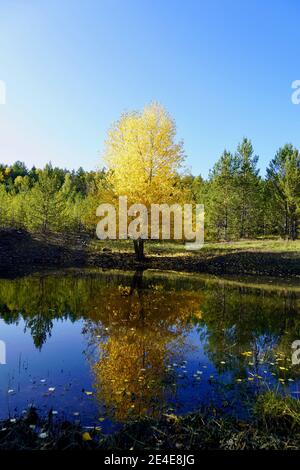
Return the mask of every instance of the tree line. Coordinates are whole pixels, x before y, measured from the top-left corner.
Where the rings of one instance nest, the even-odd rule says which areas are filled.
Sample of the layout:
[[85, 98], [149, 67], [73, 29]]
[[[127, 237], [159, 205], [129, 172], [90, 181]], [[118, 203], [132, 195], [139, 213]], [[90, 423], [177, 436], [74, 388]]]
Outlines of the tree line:
[[141, 112], [132, 112], [125, 114], [112, 126], [105, 144], [104, 160], [106, 167], [98, 171], [85, 171], [81, 168], [76, 171], [61, 169], [48, 164], [42, 169], [33, 168], [29, 169], [20, 160], [10, 166], [0, 164], [0, 227], [24, 229], [30, 232], [53, 232], [80, 231], [94, 234], [97, 222], [96, 209], [102, 202], [115, 200], [120, 195], [126, 195], [131, 203], [140, 202], [148, 206], [152, 203], [164, 203], [185, 202], [205, 204], [205, 239], [226, 241], [246, 238], [278, 236], [295, 240], [299, 234], [300, 202], [300, 152], [291, 144], [286, 144], [278, 150], [268, 166], [265, 177], [259, 175], [258, 158], [249, 139], [244, 137], [234, 152], [225, 150], [213, 167], [207, 179], [182, 171], [184, 159], [183, 144], [175, 142], [176, 128], [175, 123], [161, 105], [152, 102]]
[[[180, 177], [179, 185], [185, 189], [193, 202], [205, 204], [205, 216], [206, 238], [213, 240], [229, 240], [265, 236], [279, 236], [295, 240], [299, 234], [300, 196], [300, 153], [289, 143], [280, 148], [268, 166], [265, 179], [259, 175], [258, 158], [254, 153], [251, 141], [245, 137], [234, 154], [226, 150], [214, 165], [206, 180], [200, 176], [186, 175]], [[84, 171], [81, 167], [77, 172], [58, 168], [48, 164], [42, 169], [27, 169], [24, 163], [18, 161], [10, 166], [0, 165], [0, 227], [5, 228], [25, 229], [31, 232], [46, 232], [77, 231], [94, 232], [96, 223], [95, 210], [100, 203], [107, 183], [107, 171]]]

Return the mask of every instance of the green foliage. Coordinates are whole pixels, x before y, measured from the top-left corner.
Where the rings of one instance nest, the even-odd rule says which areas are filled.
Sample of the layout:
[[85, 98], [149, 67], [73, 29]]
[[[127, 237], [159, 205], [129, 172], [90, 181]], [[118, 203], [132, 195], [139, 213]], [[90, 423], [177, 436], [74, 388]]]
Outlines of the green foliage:
[[237, 212], [238, 194], [236, 190], [237, 176], [237, 172], [238, 168], [236, 159], [229, 152], [225, 151], [224, 152], [214, 167], [209, 176], [209, 182], [207, 202], [207, 211], [209, 232], [213, 238], [226, 240], [237, 237]]
[[[177, 177], [175, 184], [188, 198], [191, 203], [205, 204], [205, 240], [226, 241], [259, 237], [281, 236], [293, 240], [298, 237], [300, 210], [300, 152], [289, 143], [280, 148], [269, 165], [265, 179], [259, 176], [258, 159], [255, 155], [250, 139], [244, 138], [234, 154], [225, 150], [213, 167], [206, 181], [200, 176], [186, 175]], [[49, 163], [43, 170], [34, 168], [28, 170], [23, 162], [17, 162], [10, 166], [0, 165], [0, 227], [12, 227], [25, 229], [32, 232], [67, 231], [83, 231], [93, 234], [97, 223], [96, 209], [101, 202], [106, 202], [109, 191], [108, 173], [104, 170], [96, 172], [85, 172], [81, 167], [77, 172], [53, 168]]]
[[300, 199], [300, 156], [299, 151], [290, 144], [286, 144], [284, 147], [280, 148], [271, 162], [267, 171], [268, 181], [272, 184], [273, 194], [278, 206], [278, 216], [277, 223], [279, 232], [288, 238], [297, 239], [299, 219]]

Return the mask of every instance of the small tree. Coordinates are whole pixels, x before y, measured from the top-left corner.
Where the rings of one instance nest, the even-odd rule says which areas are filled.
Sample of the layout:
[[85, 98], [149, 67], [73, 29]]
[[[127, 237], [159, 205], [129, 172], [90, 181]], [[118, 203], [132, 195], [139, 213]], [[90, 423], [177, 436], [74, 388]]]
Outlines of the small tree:
[[207, 204], [209, 229], [214, 238], [227, 240], [235, 235], [235, 228], [236, 224], [235, 220], [237, 200], [236, 191], [236, 184], [237, 162], [230, 152], [225, 150], [215, 165], [209, 176], [209, 181], [208, 200]]
[[245, 138], [238, 146], [235, 157], [237, 161], [236, 193], [238, 201], [237, 206], [237, 224], [239, 227], [239, 237], [242, 238], [251, 236], [256, 233], [260, 215], [260, 184], [259, 171], [257, 168], [258, 156], [254, 155], [252, 143], [249, 139]]
[[274, 195], [278, 203], [278, 219], [281, 220], [281, 231], [287, 238], [296, 239], [298, 231], [298, 223], [300, 203], [300, 156], [299, 151], [290, 144], [286, 144], [284, 147], [280, 148], [271, 162], [267, 171], [268, 181], [272, 183]]
[[30, 230], [46, 233], [50, 230], [57, 229], [60, 223], [60, 217], [62, 201], [58, 192], [60, 185], [57, 176], [52, 169], [51, 165], [47, 165], [44, 170], [40, 170], [38, 174], [38, 181], [32, 189], [28, 198], [27, 219], [27, 225]]
[[[163, 107], [157, 103], [152, 103], [144, 108], [142, 112], [130, 112], [122, 115], [120, 119], [112, 126], [106, 142], [104, 158], [109, 171], [108, 180], [114, 197], [127, 196], [129, 205], [137, 203], [144, 204], [148, 209], [153, 202], [154, 204], [178, 202], [179, 190], [176, 185], [178, 181], [178, 171], [182, 164], [184, 158], [182, 142], [175, 142], [176, 130], [175, 123]], [[135, 252], [138, 259], [142, 259], [144, 255], [144, 241], [141, 237], [134, 241]]]

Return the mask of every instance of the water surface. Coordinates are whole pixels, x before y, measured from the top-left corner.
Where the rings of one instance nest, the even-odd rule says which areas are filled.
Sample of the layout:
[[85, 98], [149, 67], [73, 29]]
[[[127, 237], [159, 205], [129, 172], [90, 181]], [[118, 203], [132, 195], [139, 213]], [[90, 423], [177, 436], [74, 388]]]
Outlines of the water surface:
[[289, 284], [277, 285], [269, 280], [267, 284], [257, 284], [255, 280], [227, 281], [219, 278], [196, 275], [152, 272], [129, 273], [88, 270], [83, 272], [69, 271], [38, 274], [14, 280], [0, 280], [0, 340], [6, 341], [7, 365], [0, 365], [0, 418], [17, 416], [33, 403], [43, 414], [52, 408], [58, 417], [79, 420], [86, 426], [101, 426], [104, 431], [110, 431], [114, 425], [145, 415], [158, 417], [163, 413], [182, 414], [213, 403], [234, 414], [247, 412], [244, 400], [270, 387], [298, 398], [300, 391], [300, 367], [291, 364], [291, 343], [300, 337], [300, 288]]

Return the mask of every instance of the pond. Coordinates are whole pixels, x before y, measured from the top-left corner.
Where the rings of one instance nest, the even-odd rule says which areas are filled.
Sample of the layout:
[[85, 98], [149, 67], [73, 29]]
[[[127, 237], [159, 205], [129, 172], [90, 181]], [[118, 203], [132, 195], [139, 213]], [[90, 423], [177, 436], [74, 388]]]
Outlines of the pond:
[[57, 417], [70, 419], [86, 426], [99, 426], [105, 432], [110, 432], [124, 422], [144, 416], [159, 417], [162, 413], [183, 414], [203, 406], [218, 405], [227, 413], [247, 414], [246, 399], [268, 388], [274, 388], [297, 398], [300, 393], [300, 366], [292, 364], [291, 342], [300, 338], [300, 286], [284, 283], [278, 285], [270, 280], [260, 284], [248, 279], [240, 280], [185, 274], [165, 273], [149, 271], [133, 273], [129, 272], [91, 270], [81, 271], [70, 270], [37, 274], [12, 280], [0, 279], [0, 339], [6, 345], [6, 364], [0, 365], [0, 418], [20, 416], [32, 403], [45, 415], [51, 408]]

